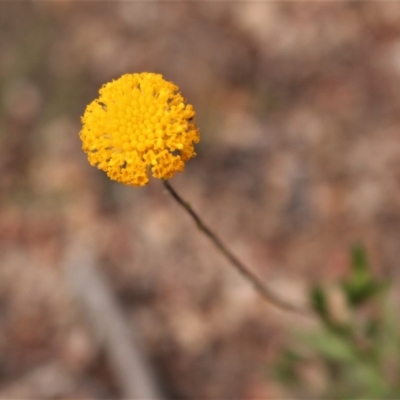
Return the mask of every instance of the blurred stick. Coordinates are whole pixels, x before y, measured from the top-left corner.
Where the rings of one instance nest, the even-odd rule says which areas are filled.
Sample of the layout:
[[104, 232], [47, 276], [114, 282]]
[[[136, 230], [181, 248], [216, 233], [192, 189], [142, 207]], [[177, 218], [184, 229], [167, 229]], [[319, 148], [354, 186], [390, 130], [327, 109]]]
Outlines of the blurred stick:
[[199, 230], [200, 230], [212, 241], [215, 246], [230, 262], [241, 275], [253, 285], [253, 286], [267, 302], [282, 310], [288, 311], [303, 315], [311, 315], [311, 311], [307, 309], [289, 303], [279, 297], [263, 284], [261, 280], [246, 266], [226, 247], [218, 236], [208, 227], [205, 224], [197, 213], [191, 208], [190, 204], [183, 200], [167, 180], [163, 180], [163, 183], [166, 189], [182, 208], [189, 214], [196, 224]]
[[107, 281], [95, 265], [94, 257], [87, 244], [82, 238], [78, 238], [67, 250], [64, 266], [67, 279], [76, 297], [86, 314], [96, 336], [105, 350], [110, 365], [124, 398], [147, 400], [161, 400], [161, 395], [154, 375], [145, 357], [137, 344], [131, 324], [128, 326], [115, 297]]

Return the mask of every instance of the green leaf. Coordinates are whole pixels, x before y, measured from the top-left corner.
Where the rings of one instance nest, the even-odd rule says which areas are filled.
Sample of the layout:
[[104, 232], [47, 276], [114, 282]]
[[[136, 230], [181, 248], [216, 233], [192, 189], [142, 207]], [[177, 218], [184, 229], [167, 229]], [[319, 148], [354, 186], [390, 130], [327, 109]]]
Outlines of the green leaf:
[[328, 330], [325, 330], [320, 333], [311, 335], [303, 339], [305, 339], [313, 350], [328, 361], [331, 361], [343, 363], [353, 363], [357, 361], [358, 357], [354, 349], [354, 346], [346, 338]]
[[380, 370], [374, 365], [365, 364], [360, 362], [347, 370], [348, 378], [355, 390], [359, 395], [370, 396], [376, 398], [381, 398], [390, 393], [390, 389], [389, 384]]
[[361, 280], [343, 281], [341, 285], [346, 295], [349, 304], [355, 307], [363, 304], [383, 291], [388, 287], [388, 283], [384, 282], [379, 282], [372, 280], [359, 281]]
[[369, 275], [369, 270], [368, 272], [369, 266], [368, 261], [365, 249], [361, 244], [355, 244], [352, 249], [352, 270], [354, 274], [355, 275], [362, 276]]
[[348, 303], [354, 307], [360, 306], [380, 292], [387, 286], [385, 283], [375, 280], [370, 271], [366, 253], [364, 248], [360, 245], [355, 245], [352, 250], [352, 266], [351, 275], [346, 279], [342, 281], [341, 286], [346, 296]]
[[317, 314], [321, 316], [324, 320], [328, 320], [329, 318], [329, 312], [328, 305], [325, 293], [321, 287], [317, 286], [316, 286], [311, 289], [310, 298], [311, 296], [311, 303], [313, 308]]
[[299, 383], [299, 377], [297, 371], [297, 364], [303, 359], [299, 355], [292, 350], [288, 349], [284, 349], [282, 354], [273, 370], [273, 373], [278, 380], [283, 383], [287, 385], [295, 385]]

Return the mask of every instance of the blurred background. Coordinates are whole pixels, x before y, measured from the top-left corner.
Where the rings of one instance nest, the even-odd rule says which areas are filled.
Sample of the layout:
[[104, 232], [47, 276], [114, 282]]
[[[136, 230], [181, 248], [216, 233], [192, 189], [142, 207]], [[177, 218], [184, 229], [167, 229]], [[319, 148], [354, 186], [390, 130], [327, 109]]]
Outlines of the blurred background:
[[73, 241], [83, 236], [90, 237], [93, 258], [114, 297], [129, 330], [139, 338], [140, 348], [148, 358], [166, 398], [182, 399], [275, 398], [289, 396], [287, 389], [267, 371], [289, 340], [289, 330], [312, 325], [308, 320], [269, 307], [214, 249], [155, 179], [146, 188], [131, 188], [109, 181], [105, 174], [89, 165], [79, 140], [80, 118], [102, 84], [128, 72], [157, 72], [177, 84], [196, 111], [202, 138], [197, 148], [198, 156], [187, 164], [184, 174], [174, 177], [171, 183], [242, 259], [280, 296], [296, 303], [305, 302], [308, 288], [316, 282], [330, 282], [345, 277], [349, 270], [349, 247], [355, 242], [363, 243], [373, 263], [374, 273], [392, 280], [395, 289], [400, 282], [400, 3], [348, 2], [336, 4], [321, 2], [81, 2], [64, 0], [48, 2], [1, 2], [0, 11], [0, 398], [121, 398], [124, 393], [86, 314], [82, 311], [64, 271]]

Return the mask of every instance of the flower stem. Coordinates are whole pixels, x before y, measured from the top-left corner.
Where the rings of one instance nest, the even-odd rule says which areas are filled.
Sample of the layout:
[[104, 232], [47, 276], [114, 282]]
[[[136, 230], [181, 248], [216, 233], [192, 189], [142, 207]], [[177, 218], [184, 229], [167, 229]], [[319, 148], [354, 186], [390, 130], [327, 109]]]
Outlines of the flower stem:
[[208, 227], [205, 224], [197, 213], [192, 208], [188, 202], [184, 201], [167, 180], [163, 180], [163, 183], [166, 189], [182, 208], [192, 217], [198, 228], [200, 230], [212, 241], [217, 248], [231, 263], [242, 276], [248, 280], [267, 302], [282, 310], [289, 311], [305, 315], [310, 315], [311, 311], [307, 309], [288, 303], [280, 298], [264, 285], [258, 277], [249, 269], [226, 247], [218, 236]]

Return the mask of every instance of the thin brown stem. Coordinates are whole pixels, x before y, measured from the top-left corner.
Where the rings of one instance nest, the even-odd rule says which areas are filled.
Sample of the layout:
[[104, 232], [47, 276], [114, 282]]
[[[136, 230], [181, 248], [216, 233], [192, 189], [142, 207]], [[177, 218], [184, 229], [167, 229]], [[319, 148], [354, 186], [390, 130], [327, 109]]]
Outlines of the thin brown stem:
[[278, 308], [304, 315], [309, 315], [311, 314], [310, 310], [291, 304], [280, 298], [264, 285], [258, 277], [248, 268], [226, 247], [218, 236], [208, 227], [205, 224], [197, 213], [192, 208], [189, 203], [185, 202], [179, 194], [175, 190], [168, 181], [164, 180], [163, 183], [166, 189], [177, 202], [192, 218], [195, 222], [199, 230], [201, 230], [214, 244], [218, 249], [231, 263], [242, 276], [247, 279], [262, 296], [266, 301]]

